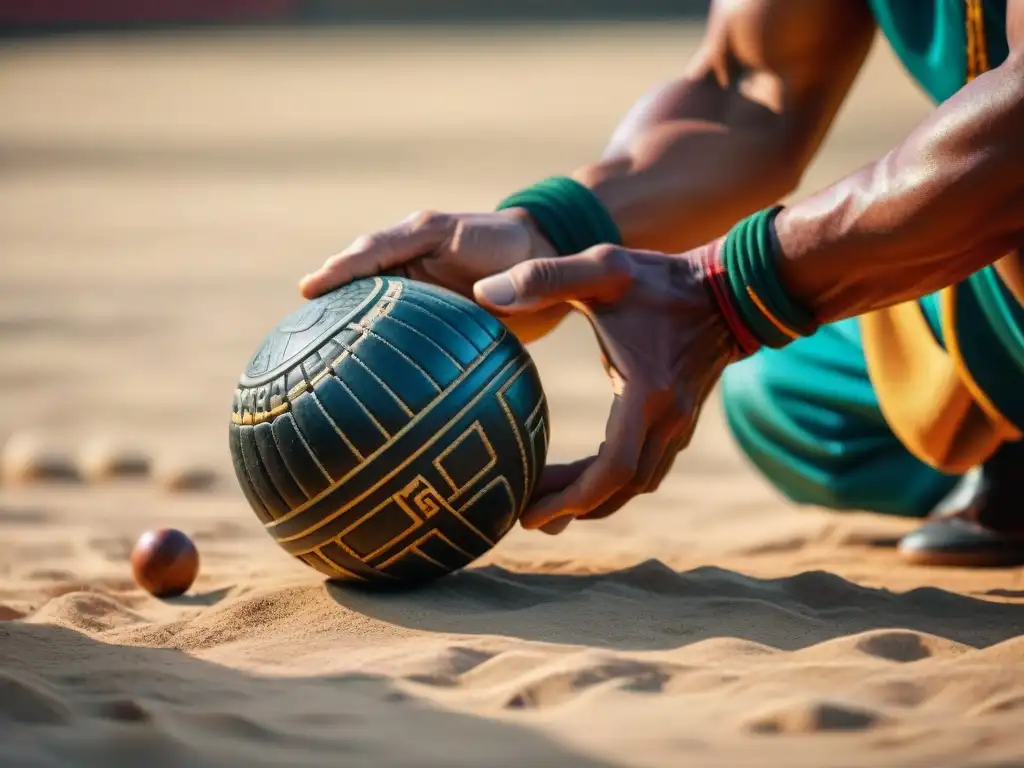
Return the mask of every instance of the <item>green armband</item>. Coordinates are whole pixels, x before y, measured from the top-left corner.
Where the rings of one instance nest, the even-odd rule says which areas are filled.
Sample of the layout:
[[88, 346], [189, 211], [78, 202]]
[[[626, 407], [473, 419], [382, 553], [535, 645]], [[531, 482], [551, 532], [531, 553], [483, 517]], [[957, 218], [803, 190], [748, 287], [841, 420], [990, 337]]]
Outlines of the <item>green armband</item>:
[[598, 244], [608, 244], [621, 245], [621, 233], [608, 211], [600, 200], [589, 188], [568, 177], [552, 177], [539, 182], [507, 197], [497, 206], [497, 210], [512, 208], [523, 208], [530, 214], [560, 256], [578, 253]]
[[812, 315], [789, 298], [779, 280], [776, 266], [779, 250], [774, 222], [782, 206], [776, 206], [758, 212], [740, 221], [727, 234], [721, 250], [721, 260], [727, 279], [726, 283], [739, 314], [755, 337], [765, 346], [780, 348], [798, 338], [813, 334], [819, 326]]

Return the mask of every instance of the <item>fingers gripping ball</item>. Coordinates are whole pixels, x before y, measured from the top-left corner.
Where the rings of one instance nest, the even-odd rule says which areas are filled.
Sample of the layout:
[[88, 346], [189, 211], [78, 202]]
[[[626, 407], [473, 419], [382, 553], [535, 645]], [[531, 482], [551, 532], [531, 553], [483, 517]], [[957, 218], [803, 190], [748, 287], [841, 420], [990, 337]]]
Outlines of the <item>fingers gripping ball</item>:
[[548, 444], [548, 412], [537, 370], [527, 351], [500, 321], [473, 303], [448, 290], [401, 278], [376, 277], [359, 280], [305, 304], [268, 334], [241, 377], [235, 397], [230, 430], [230, 450], [240, 487], [270, 535], [289, 553], [332, 579], [377, 585], [421, 583], [463, 567], [492, 548], [515, 525], [545, 463]]
[[161, 529], [145, 532], [138, 540], [131, 554], [131, 563], [136, 583], [155, 596], [163, 598], [179, 596], [190, 588], [198, 575], [199, 557], [196, 547], [187, 535], [177, 529]]

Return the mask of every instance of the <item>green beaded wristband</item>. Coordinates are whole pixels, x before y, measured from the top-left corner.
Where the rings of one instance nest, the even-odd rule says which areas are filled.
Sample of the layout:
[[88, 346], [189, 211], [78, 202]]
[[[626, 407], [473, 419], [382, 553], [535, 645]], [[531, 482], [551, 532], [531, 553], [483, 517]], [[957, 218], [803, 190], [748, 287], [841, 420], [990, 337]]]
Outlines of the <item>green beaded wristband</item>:
[[578, 253], [598, 244], [621, 245], [621, 233], [608, 211], [600, 200], [589, 188], [568, 177], [551, 177], [513, 194], [501, 201], [496, 209], [522, 208], [529, 212], [539, 227], [548, 238], [559, 255], [568, 255]]
[[766, 346], [779, 348], [802, 336], [812, 335], [818, 326], [813, 316], [790, 299], [779, 281], [776, 266], [779, 250], [773, 222], [782, 207], [776, 206], [758, 212], [738, 222], [727, 235], [722, 248], [722, 261], [728, 280], [728, 286], [742, 317], [759, 341]]
[[751, 228], [749, 218], [738, 223], [728, 234], [722, 247], [721, 258], [727, 280], [727, 286], [742, 319], [758, 341], [764, 346], [778, 348], [792, 340], [759, 309], [748, 287], [753, 278], [751, 264], [743, 255], [751, 253], [750, 232]]

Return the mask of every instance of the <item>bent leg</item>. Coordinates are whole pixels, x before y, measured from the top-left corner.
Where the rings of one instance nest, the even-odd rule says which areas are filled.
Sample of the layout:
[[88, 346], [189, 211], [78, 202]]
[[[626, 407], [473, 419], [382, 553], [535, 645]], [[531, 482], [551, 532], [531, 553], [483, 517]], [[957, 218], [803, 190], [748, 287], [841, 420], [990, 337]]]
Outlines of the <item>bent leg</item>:
[[959, 477], [939, 472], [917, 459], [902, 445], [886, 424], [868, 376], [856, 318], [822, 327], [814, 336], [798, 340], [783, 349], [766, 349], [726, 369], [722, 383], [722, 396], [727, 422], [745, 454], [782, 493], [795, 502], [839, 509], [854, 509], [906, 516], [924, 516], [955, 486]]

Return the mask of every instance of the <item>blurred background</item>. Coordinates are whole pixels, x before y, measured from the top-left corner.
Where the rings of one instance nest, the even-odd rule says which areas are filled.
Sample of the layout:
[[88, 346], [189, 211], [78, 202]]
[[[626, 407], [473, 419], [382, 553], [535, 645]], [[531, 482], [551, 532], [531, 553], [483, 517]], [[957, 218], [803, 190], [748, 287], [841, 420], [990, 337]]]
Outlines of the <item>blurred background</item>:
[[618, 20], [644, 18], [692, 18], [706, 13], [709, 0], [521, 0], [517, 2], [473, 2], [469, 0], [260, 0], [67, 0], [33, 0], [29, 2], [3, 0], [0, 4], [0, 23], [12, 33], [66, 30], [150, 28], [179, 25], [307, 25], [369, 23], [438, 23], [489, 22], [535, 20]]
[[[359, 234], [393, 222], [416, 209], [487, 210], [510, 191], [549, 174], [564, 173], [598, 156], [622, 113], [646, 90], [681, 71], [700, 39], [707, 3], [672, 0], [530, 0], [513, 4], [442, 0], [47, 0], [0, 0], [0, 410], [0, 436], [40, 429], [65, 441], [114, 432], [228, 469], [227, 424], [234, 382], [264, 334], [299, 303], [296, 281]], [[929, 108], [882, 44], [878, 45], [801, 191], [818, 188], [891, 148]], [[533, 348], [552, 404], [554, 458], [588, 455], [600, 442], [609, 395], [588, 328], [574, 319]], [[738, 459], [712, 403], [692, 450], [683, 457], [666, 491], [640, 505], [697, 506], [704, 486], [736, 471]]]

